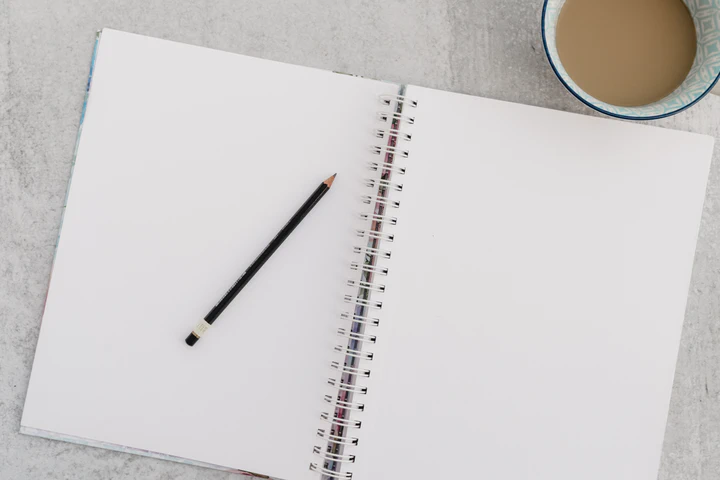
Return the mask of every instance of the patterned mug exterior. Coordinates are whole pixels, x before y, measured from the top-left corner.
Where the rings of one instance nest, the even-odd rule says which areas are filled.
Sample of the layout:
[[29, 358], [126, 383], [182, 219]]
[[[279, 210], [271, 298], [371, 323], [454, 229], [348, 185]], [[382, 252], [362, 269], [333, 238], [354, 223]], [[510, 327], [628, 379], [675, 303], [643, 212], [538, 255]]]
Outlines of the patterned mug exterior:
[[569, 76], [562, 65], [557, 51], [556, 40], [556, 27], [560, 11], [566, 0], [544, 0], [542, 19], [542, 35], [545, 51], [550, 64], [561, 83], [579, 100], [595, 110], [614, 117], [633, 120], [650, 120], [662, 118], [676, 114], [695, 104], [711, 90], [720, 77], [720, 0], [683, 0], [692, 14], [697, 34], [697, 47], [696, 58], [686, 79], [677, 89], [668, 96], [652, 104], [636, 107], [622, 107], [602, 102], [583, 91]]

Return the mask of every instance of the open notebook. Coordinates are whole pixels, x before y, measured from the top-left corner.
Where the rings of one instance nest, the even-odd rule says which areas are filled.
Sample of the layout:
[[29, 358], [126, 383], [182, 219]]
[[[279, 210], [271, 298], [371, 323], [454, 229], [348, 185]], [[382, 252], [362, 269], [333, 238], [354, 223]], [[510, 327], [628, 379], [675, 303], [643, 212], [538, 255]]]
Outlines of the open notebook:
[[[25, 433], [288, 480], [328, 476], [358, 480], [466, 478], [517, 480], [656, 480], [713, 140], [708, 137], [372, 80], [236, 55], [105, 29], [99, 36], [77, 154], [21, 427]], [[183, 339], [324, 177], [338, 172], [334, 187], [193, 349]]]

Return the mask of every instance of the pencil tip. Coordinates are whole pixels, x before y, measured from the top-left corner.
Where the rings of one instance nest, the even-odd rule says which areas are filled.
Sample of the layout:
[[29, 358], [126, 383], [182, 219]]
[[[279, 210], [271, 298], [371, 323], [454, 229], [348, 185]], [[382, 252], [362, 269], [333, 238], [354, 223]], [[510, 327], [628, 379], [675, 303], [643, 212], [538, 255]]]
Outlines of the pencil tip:
[[324, 183], [329, 187], [327, 188], [331, 187], [337, 174], [336, 172], [335, 174], [334, 174], [323, 182]]

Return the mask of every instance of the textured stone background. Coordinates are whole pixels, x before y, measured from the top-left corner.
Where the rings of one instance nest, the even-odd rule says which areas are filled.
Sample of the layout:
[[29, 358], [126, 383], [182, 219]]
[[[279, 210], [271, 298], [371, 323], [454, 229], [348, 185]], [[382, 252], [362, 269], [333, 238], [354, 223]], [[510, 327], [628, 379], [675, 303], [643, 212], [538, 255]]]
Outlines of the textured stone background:
[[[541, 0], [197, 0], [116, 0], [0, 0], [0, 480], [92, 479], [228, 479], [236, 476], [167, 462], [24, 436], [17, 434], [42, 312], [96, 29], [108, 27], [292, 63], [359, 74], [368, 77], [408, 83], [593, 115], [557, 83], [544, 57], [539, 31]], [[660, 478], [664, 480], [717, 480], [720, 476], [720, 164], [716, 156], [709, 183], [665, 443]], [[717, 136], [720, 132], [720, 97], [710, 97], [689, 111], [655, 124]]]

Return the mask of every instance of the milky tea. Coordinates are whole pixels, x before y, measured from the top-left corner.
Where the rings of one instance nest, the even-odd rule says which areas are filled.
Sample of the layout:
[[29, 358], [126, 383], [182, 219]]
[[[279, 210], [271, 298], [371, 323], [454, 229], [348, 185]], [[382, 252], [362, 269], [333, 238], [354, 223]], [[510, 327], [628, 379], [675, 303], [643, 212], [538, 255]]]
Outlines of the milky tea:
[[580, 88], [597, 99], [612, 105], [630, 107], [646, 105], [662, 99], [680, 86], [687, 76], [695, 58], [696, 50], [696, 30], [690, 13], [682, 0], [567, 0], [561, 10], [556, 29], [556, 41], [559, 57], [567, 73]]

